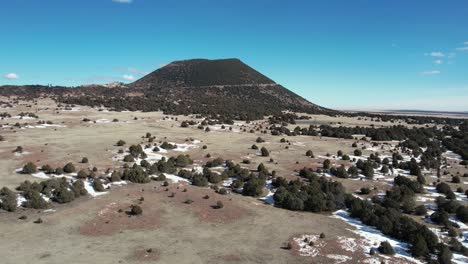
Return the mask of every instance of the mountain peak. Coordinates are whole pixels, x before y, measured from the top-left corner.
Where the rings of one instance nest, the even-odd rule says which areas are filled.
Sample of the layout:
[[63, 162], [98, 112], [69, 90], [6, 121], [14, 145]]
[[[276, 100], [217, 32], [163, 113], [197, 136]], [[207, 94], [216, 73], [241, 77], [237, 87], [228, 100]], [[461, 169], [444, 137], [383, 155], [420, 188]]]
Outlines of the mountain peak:
[[131, 84], [131, 86], [143, 88], [154, 87], [188, 87], [211, 86], [224, 86], [247, 85], [270, 84], [276, 83], [236, 58], [223, 59], [212, 60], [206, 59], [195, 59], [176, 61], [172, 62], [165, 66], [147, 75]]

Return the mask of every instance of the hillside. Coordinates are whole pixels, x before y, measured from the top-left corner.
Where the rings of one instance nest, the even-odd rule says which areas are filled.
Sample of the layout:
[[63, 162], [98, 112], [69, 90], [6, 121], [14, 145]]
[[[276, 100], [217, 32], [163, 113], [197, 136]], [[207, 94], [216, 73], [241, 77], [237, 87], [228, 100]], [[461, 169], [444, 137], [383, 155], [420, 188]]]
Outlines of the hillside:
[[287, 89], [237, 59], [225, 59], [217, 60], [195, 59], [193, 60], [175, 61], [147, 75], [131, 84], [110, 88], [104, 85], [90, 85], [73, 88], [38, 86], [10, 86], [0, 87], [0, 95], [14, 95], [31, 98], [36, 98], [40, 96], [50, 96], [63, 103], [96, 106], [104, 106], [119, 110], [162, 111], [167, 114], [201, 114], [209, 117], [227, 119], [253, 120], [260, 119], [267, 115], [274, 115], [286, 110], [314, 114], [334, 114], [338, 112], [316, 105]]
[[175, 61], [149, 74], [129, 85], [132, 89], [144, 90], [144, 94], [152, 98], [164, 98], [170, 100], [174, 100], [172, 104], [165, 104], [164, 110], [174, 113], [181, 114], [196, 113], [210, 115], [220, 115], [243, 119], [258, 119], [265, 115], [275, 114], [284, 110], [312, 113], [331, 113], [332, 111], [313, 104], [296, 94], [276, 83], [269, 78], [237, 59], [222, 59], [218, 60], [194, 59], [193, 60]]
[[238, 59], [222, 59], [218, 60], [196, 59], [191, 60], [175, 61], [147, 75], [131, 84], [132, 87], [148, 88], [165, 86], [172, 87], [193, 87], [203, 86], [234, 85], [275, 84], [273, 81], [242, 62]]

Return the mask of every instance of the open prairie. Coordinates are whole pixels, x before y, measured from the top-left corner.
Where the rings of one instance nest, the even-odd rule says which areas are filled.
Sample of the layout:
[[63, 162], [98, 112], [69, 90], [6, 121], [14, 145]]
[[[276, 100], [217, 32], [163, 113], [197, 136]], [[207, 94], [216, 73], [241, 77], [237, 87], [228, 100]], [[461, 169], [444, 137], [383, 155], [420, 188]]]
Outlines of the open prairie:
[[[72, 259], [74, 263], [130, 263], [141, 262], [170, 263], [329, 263], [358, 262], [367, 263], [385, 260], [395, 263], [418, 262], [406, 252], [409, 248], [399, 242], [395, 246], [398, 254], [394, 256], [369, 255], [368, 249], [377, 247], [381, 239], [391, 239], [382, 235], [375, 237], [376, 232], [352, 222], [343, 211], [316, 213], [284, 210], [273, 206], [271, 181], [267, 181], [262, 194], [257, 197], [244, 196], [229, 188], [228, 194], [223, 195], [216, 192], [214, 185], [230, 187], [231, 179], [206, 187], [192, 186], [189, 181], [175, 175], [167, 175], [168, 186], [159, 181], [142, 184], [127, 182], [114, 184], [106, 178], [110, 171], [121, 169], [123, 163], [118, 150], [133, 144], [148, 144], [147, 132], [151, 134], [153, 145], [170, 141], [179, 147], [161, 152], [165, 158], [187, 153], [194, 162], [187, 167], [197, 170], [215, 157], [233, 161], [254, 172], [262, 162], [276, 176], [291, 180], [300, 179], [298, 172], [303, 168], [320, 169], [325, 160], [331, 160], [332, 166], [351, 166], [354, 161], [341, 159], [336, 154], [339, 150], [352, 157], [355, 143], [362, 149], [363, 157], [379, 152], [382, 157], [391, 155], [398, 142], [392, 141], [375, 144], [368, 140], [345, 139], [316, 136], [299, 136], [285, 137], [262, 133], [269, 125], [267, 120], [246, 123], [239, 121], [231, 125], [208, 125], [209, 131], [192, 126], [180, 127], [184, 121], [200, 120], [192, 116], [164, 115], [160, 112], [118, 112], [81, 106], [59, 107], [53, 100], [41, 99], [32, 104], [28, 102], [17, 102], [10, 108], [1, 109], [12, 116], [1, 120], [1, 131], [5, 141], [0, 142], [0, 184], [13, 190], [24, 181], [39, 181], [53, 177], [41, 172], [31, 174], [21, 173], [21, 169], [29, 161], [40, 167], [47, 164], [54, 168], [72, 162], [76, 167], [76, 171], [96, 168], [93, 177], [103, 179], [106, 189], [101, 192], [92, 192], [67, 203], [54, 203], [49, 209], [31, 209], [20, 206], [14, 213], [0, 212], [1, 253], [4, 263], [62, 263]], [[364, 198], [383, 194], [392, 187], [391, 181], [395, 175], [377, 173], [373, 180], [362, 178], [337, 178], [324, 171], [321, 176], [341, 182], [348, 192]], [[311, 116], [313, 121], [325, 124], [372, 125], [372, 121], [353, 118]], [[457, 163], [456, 154], [450, 162], [449, 173], [440, 177], [441, 181], [450, 181], [450, 174], [462, 174], [468, 171]], [[417, 204], [429, 204], [434, 195], [429, 193], [418, 195]], [[252, 148], [253, 143], [268, 148], [269, 156], [264, 157]], [[142, 215], [131, 215], [128, 208], [137, 203], [143, 210]], [[451, 184], [453, 189], [460, 187], [466, 190], [468, 182], [464, 178], [459, 184]], [[39, 118], [19, 118], [22, 112], [35, 113]], [[424, 176], [429, 185], [436, 177], [428, 171]], [[372, 194], [359, 194], [362, 187], [370, 189]], [[148, 160], [162, 158], [149, 152]], [[126, 146], [116, 146], [118, 140], [125, 140]], [[304, 154], [309, 150], [314, 152], [313, 158]], [[466, 205], [467, 198], [460, 196], [460, 201]], [[420, 217], [412, 217], [419, 222], [426, 223]], [[224, 207], [215, 209], [219, 200]], [[84, 156], [88, 159], [88, 163], [81, 163]], [[19, 146], [23, 147], [20, 152], [14, 150]], [[42, 223], [33, 223], [40, 218]], [[78, 177], [70, 173], [69, 178]], [[223, 167], [212, 168], [222, 171]], [[468, 231], [462, 227], [462, 234]]]

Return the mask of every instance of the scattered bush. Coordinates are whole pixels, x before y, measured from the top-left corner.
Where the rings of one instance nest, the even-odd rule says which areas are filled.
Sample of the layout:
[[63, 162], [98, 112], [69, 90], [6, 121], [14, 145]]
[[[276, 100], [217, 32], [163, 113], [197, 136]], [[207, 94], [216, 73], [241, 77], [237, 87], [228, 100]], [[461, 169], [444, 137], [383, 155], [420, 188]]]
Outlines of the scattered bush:
[[160, 148], [168, 150], [171, 150], [177, 148], [177, 146], [173, 144], [171, 144], [165, 141], [166, 142], [163, 142], [160, 146]]
[[6, 187], [3, 187], [0, 191], [0, 208], [9, 212], [13, 212], [16, 211], [17, 205], [17, 194], [13, 191]]
[[253, 177], [245, 183], [243, 187], [242, 194], [248, 196], [252, 196], [256, 197], [262, 195], [263, 191], [263, 188], [265, 184], [265, 181], [264, 181], [258, 177]]
[[121, 181], [121, 173], [118, 171], [114, 171], [113, 173], [112, 171], [111, 178], [111, 182], [117, 182]]
[[45, 209], [48, 208], [49, 204], [43, 199], [40, 193], [36, 190], [31, 189], [24, 192], [24, 198], [27, 200], [21, 205], [27, 208], [41, 209]]
[[224, 207], [224, 203], [223, 205], [222, 201], [217, 201], [215, 208], [218, 209], [220, 209]]
[[94, 179], [93, 183], [93, 187], [96, 192], [104, 192], [105, 190], [103, 185], [100, 179]]
[[35, 173], [37, 172], [37, 168], [35, 164], [31, 162], [29, 162], [25, 165], [24, 166], [22, 170], [22, 173], [26, 174], [30, 174]]
[[133, 216], [141, 215], [143, 212], [142, 208], [138, 205], [131, 205], [130, 210], [130, 215], [135, 215]]
[[88, 177], [88, 173], [84, 170], [83, 169], [81, 170], [77, 173], [77, 178], [80, 179], [86, 179]]
[[261, 150], [261, 156], [266, 157], [270, 156], [269, 155], [269, 151], [264, 147], [262, 147]]
[[87, 194], [88, 193], [86, 189], [85, 190], [84, 182], [82, 180], [78, 180], [74, 182], [73, 182], [71, 190], [72, 190], [75, 196], [76, 197], [83, 196]]
[[65, 187], [61, 187], [58, 189], [54, 190], [53, 195], [53, 200], [58, 203], [67, 203], [72, 201], [75, 199], [75, 195], [74, 192], [70, 191]]
[[208, 179], [202, 175], [195, 175], [192, 179], [192, 184], [199, 187], [206, 187], [208, 184]]
[[123, 161], [126, 162], [134, 162], [135, 161], [133, 156], [131, 155], [128, 155], [124, 156], [124, 157]]
[[360, 194], [365, 195], [370, 194], [371, 192], [371, 190], [370, 189], [366, 187], [362, 187], [360, 190]]
[[69, 162], [71, 163], [67, 163], [63, 168], [63, 171], [66, 173], [72, 173], [76, 171], [76, 169], [74, 165], [72, 164], [74, 163]]
[[420, 205], [415, 208], [415, 213], [416, 215], [423, 216], [427, 214], [427, 210], [425, 206], [424, 205]]
[[393, 248], [389, 242], [387, 241], [383, 241], [378, 248], [378, 251], [383, 254], [388, 255], [394, 255], [395, 253]]

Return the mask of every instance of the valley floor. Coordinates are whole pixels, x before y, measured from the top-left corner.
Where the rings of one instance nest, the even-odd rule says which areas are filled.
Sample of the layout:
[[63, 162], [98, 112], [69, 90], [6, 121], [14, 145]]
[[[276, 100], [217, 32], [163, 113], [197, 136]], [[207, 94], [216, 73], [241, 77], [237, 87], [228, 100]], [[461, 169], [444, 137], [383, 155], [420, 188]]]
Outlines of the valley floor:
[[[53, 209], [43, 210], [20, 208], [12, 213], [0, 211], [0, 253], [3, 263], [136, 263], [140, 262], [171, 263], [378, 263], [384, 259], [392, 263], [419, 262], [405, 251], [408, 247], [395, 240], [397, 256], [369, 255], [369, 249], [378, 247], [379, 238], [369, 236], [378, 232], [366, 229], [350, 219], [343, 210], [332, 214], [318, 214], [285, 210], [271, 206], [271, 195], [261, 198], [248, 197], [233, 193], [221, 195], [209, 188], [196, 187], [167, 174], [172, 183], [167, 187], [156, 181], [145, 184], [108, 184], [110, 189], [82, 197], [66, 204], [54, 204]], [[121, 148], [115, 145], [120, 138], [130, 144], [145, 144], [144, 135], [149, 132], [158, 141], [176, 142], [178, 149], [147, 155], [155, 160], [187, 153], [194, 161], [194, 168], [218, 157], [240, 163], [247, 158], [251, 163], [242, 165], [253, 170], [261, 163], [289, 180], [298, 178], [297, 171], [304, 167], [319, 168], [325, 159], [331, 159], [333, 164], [350, 165], [349, 161], [344, 161], [334, 155], [339, 150], [352, 156], [354, 140], [307, 136], [285, 137], [291, 144], [279, 142], [282, 137], [263, 134], [256, 130], [268, 126], [267, 121], [250, 123], [236, 122], [230, 130], [219, 125], [210, 126], [210, 132], [191, 127], [180, 128], [181, 120], [195, 120], [187, 116], [166, 116], [158, 112], [114, 112], [81, 106], [60, 109], [52, 100], [42, 99], [29, 107], [29, 102], [17, 102], [13, 108], [1, 108], [0, 112], [10, 113], [11, 117], [0, 120], [0, 134], [5, 138], [0, 143], [0, 187], [6, 186], [12, 190], [25, 180], [39, 181], [50, 176], [42, 174], [22, 174], [17, 172], [29, 161], [39, 165], [50, 164], [54, 169], [72, 161], [79, 169], [96, 167], [98, 175], [106, 175], [107, 171], [122, 167], [122, 156], [116, 152]], [[369, 187], [373, 195], [382, 193], [391, 188], [393, 179], [396, 175], [376, 173], [375, 180], [333, 178], [343, 183], [347, 190], [364, 199], [372, 196], [356, 194], [361, 187]], [[429, 171], [425, 173], [427, 194], [418, 195], [417, 204], [426, 204], [430, 210], [436, 196], [432, 186], [435, 174]], [[383, 156], [390, 155], [397, 142], [375, 147], [368, 142], [360, 141], [359, 147], [364, 147], [363, 157], [377, 151]], [[368, 125], [370, 121], [314, 116], [312, 121], [318, 123], [343, 122], [348, 125]], [[460, 157], [450, 152], [445, 154], [449, 164], [447, 170], [451, 173], [467, 173], [467, 169], [458, 165]], [[266, 142], [257, 145], [267, 146], [271, 157], [261, 157], [251, 147], [260, 135]], [[139, 204], [143, 210], [142, 216], [129, 216], [124, 212], [133, 204]], [[468, 178], [463, 178], [460, 184], [450, 184], [453, 190], [459, 187], [468, 189]], [[20, 118], [20, 112], [34, 112], [39, 118]], [[461, 226], [464, 245], [468, 243], [468, 227]], [[423, 217], [411, 216], [437, 230], [437, 226], [427, 222]], [[467, 206], [466, 196], [457, 194], [457, 200]], [[454, 260], [462, 263], [468, 261], [467, 257], [455, 256]], [[314, 160], [304, 155], [308, 149], [315, 153]], [[220, 209], [213, 209], [217, 201], [222, 201], [225, 206]], [[14, 152], [18, 145], [23, 147], [22, 153]], [[88, 157], [89, 163], [80, 163], [83, 157]], [[50, 121], [49, 124], [37, 124], [39, 120]], [[40, 217], [44, 223], [32, 223]], [[314, 241], [313, 248], [307, 243]], [[248, 133], [253, 128], [256, 133]], [[205, 157], [209, 153], [212, 158]]]

